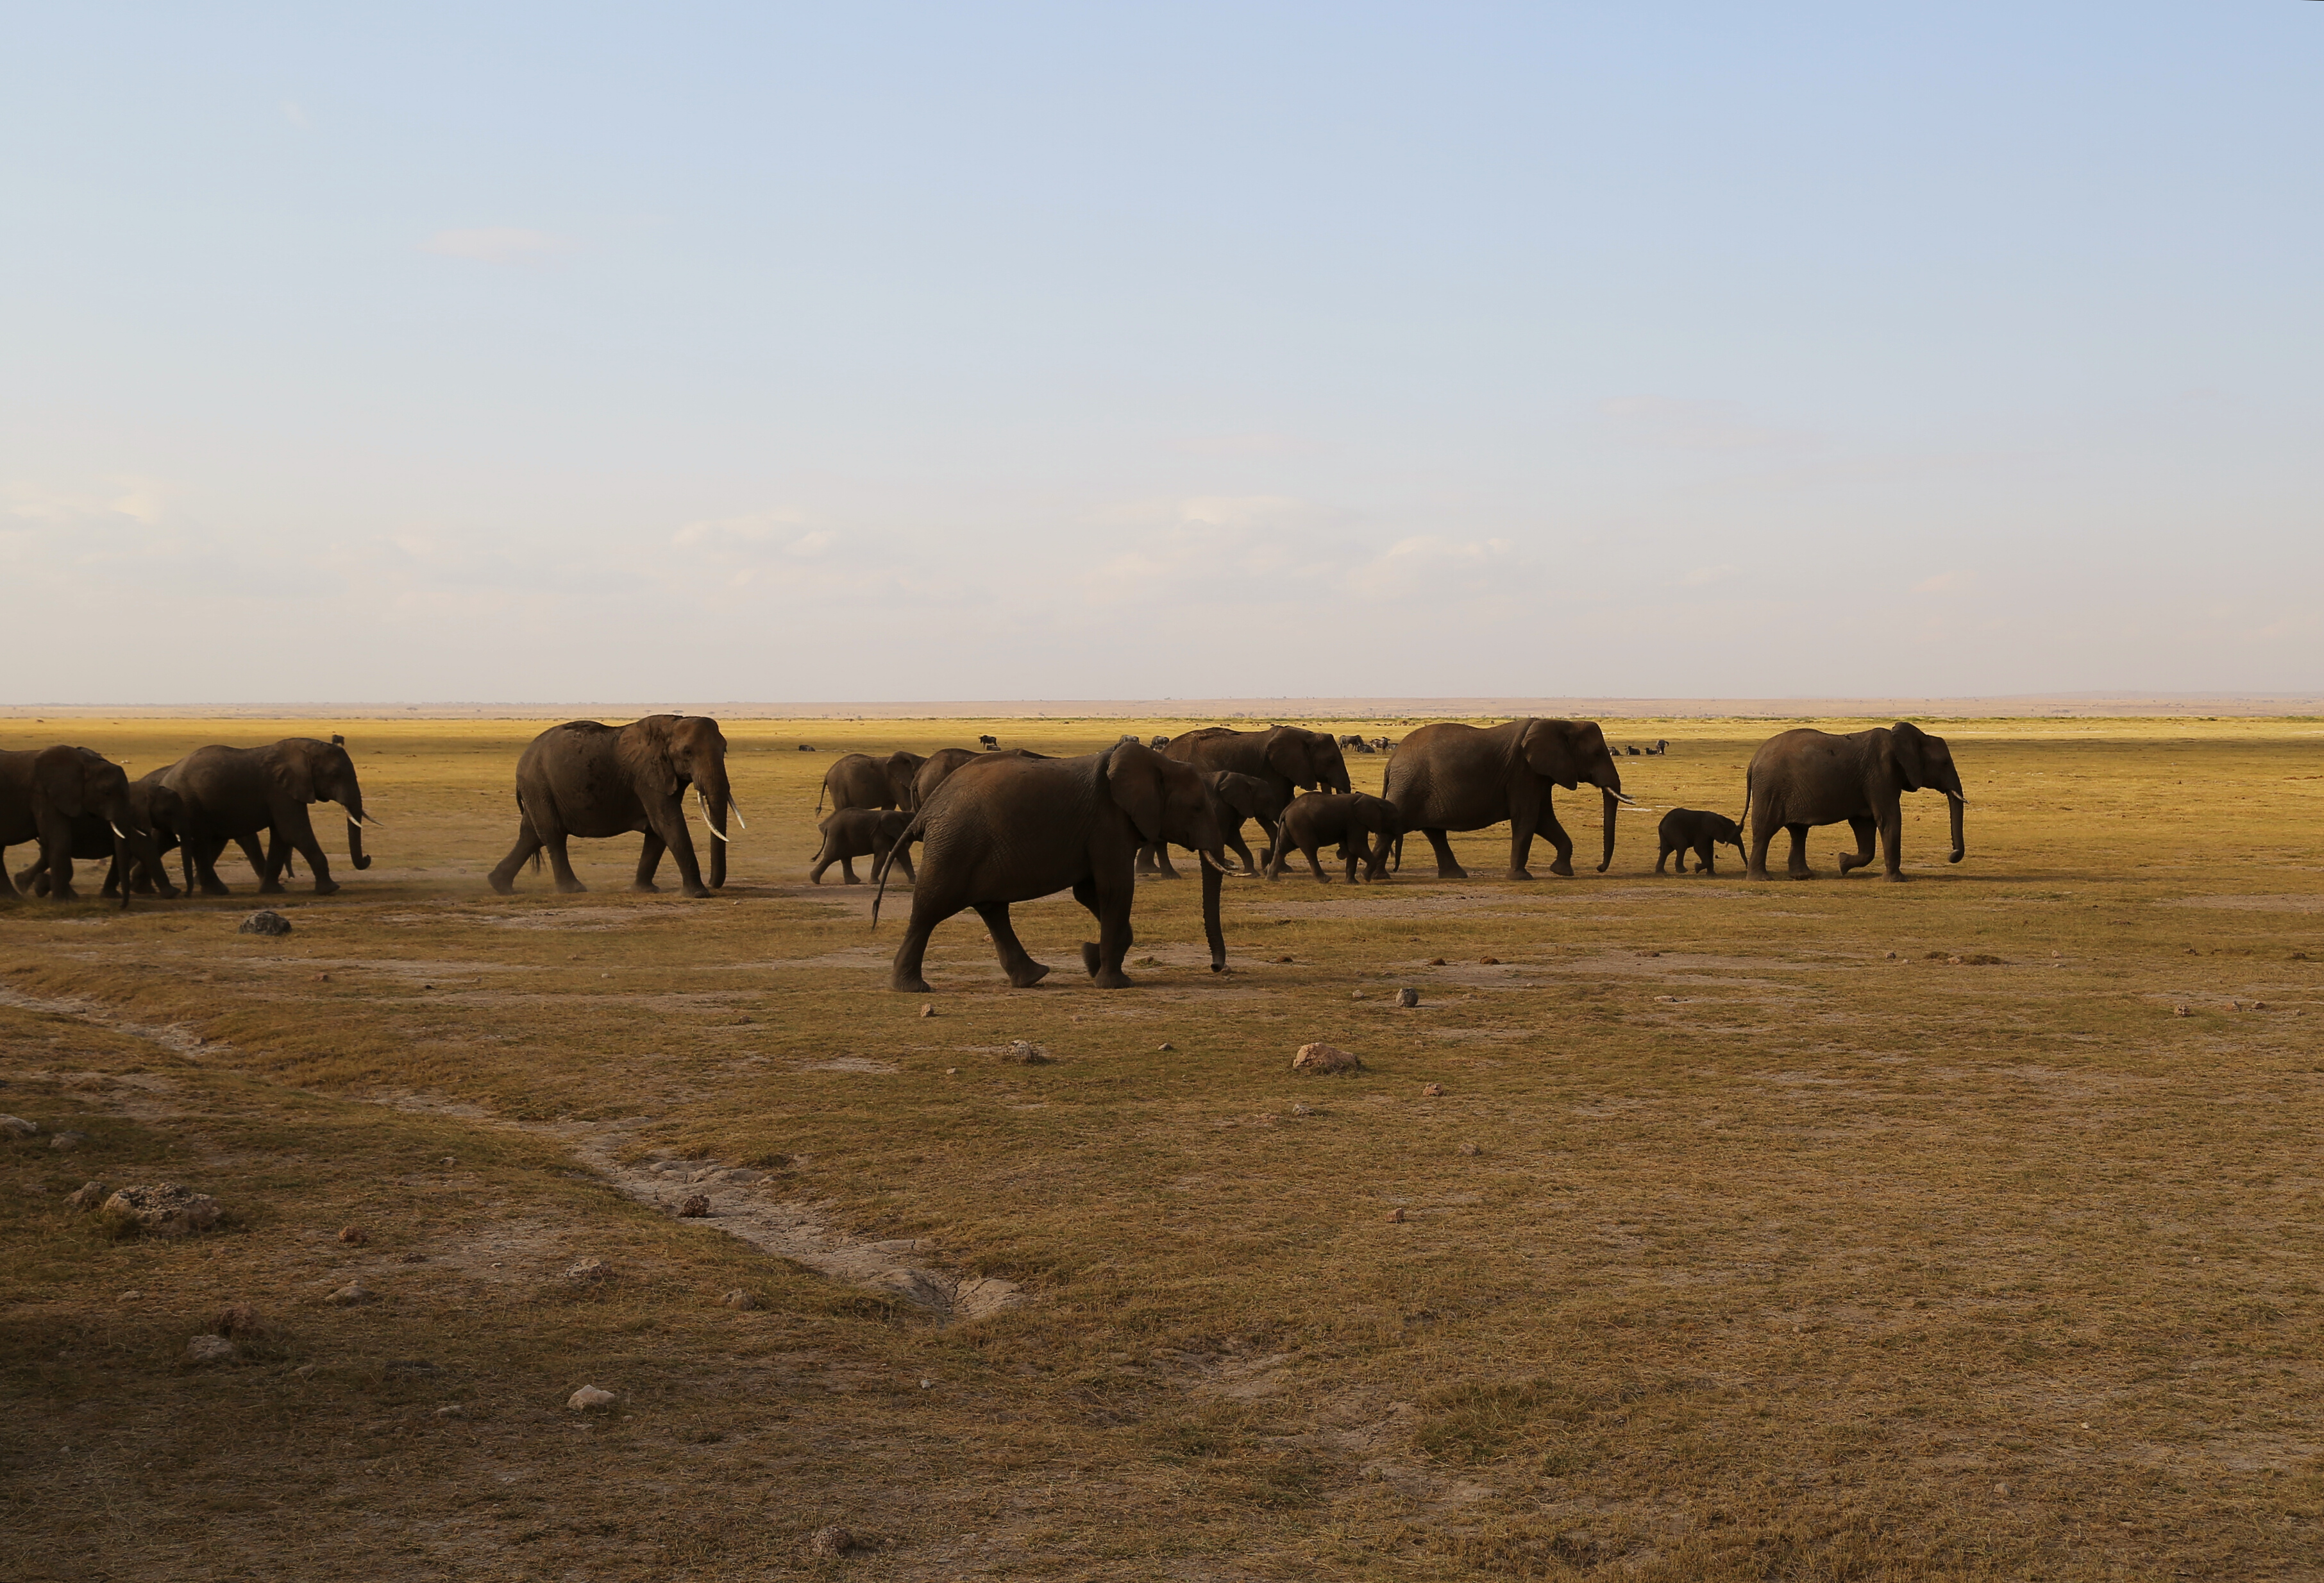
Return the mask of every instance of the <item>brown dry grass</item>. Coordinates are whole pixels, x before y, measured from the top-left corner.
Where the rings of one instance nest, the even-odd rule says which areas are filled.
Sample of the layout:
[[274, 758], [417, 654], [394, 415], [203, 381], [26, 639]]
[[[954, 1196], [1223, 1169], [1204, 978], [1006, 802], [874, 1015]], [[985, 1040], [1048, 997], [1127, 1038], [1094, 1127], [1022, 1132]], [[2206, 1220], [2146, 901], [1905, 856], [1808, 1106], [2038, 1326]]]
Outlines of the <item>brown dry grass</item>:
[[[1053, 986], [1010, 992], [972, 922], [938, 931], [935, 1019], [880, 987], [894, 929], [867, 934], [868, 891], [806, 888], [815, 782], [835, 750], [973, 740], [1086, 751], [1127, 725], [1052, 721], [738, 725], [734, 779], [752, 823], [722, 899], [624, 894], [633, 841], [601, 845], [581, 866], [594, 894], [491, 897], [479, 878], [512, 837], [509, 767], [537, 722], [367, 724], [349, 731], [382, 830], [379, 865], [325, 903], [294, 893], [287, 940], [233, 934], [250, 902], [14, 909], [0, 918], [0, 1110], [90, 1134], [71, 1154], [35, 1138], [0, 1144], [0, 1324], [7, 1570], [23, 1578], [1811, 1578], [2314, 1577], [2324, 1499], [2317, 1125], [2323, 1119], [2324, 782], [2313, 722], [1977, 721], [1946, 725], [1973, 797], [1969, 864], [1943, 866], [1941, 806], [1908, 815], [1908, 885], [1652, 878], [1652, 815], [1633, 819], [1608, 876], [1438, 884], [1421, 862], [1377, 889], [1239, 883], [1228, 892], [1231, 977], [1203, 972], [1191, 882], [1141, 894], [1136, 990], [1099, 993], [1071, 971], [1083, 915], [1065, 903], [1019, 910]], [[767, 1169], [747, 1192], [940, 1272], [1018, 1282], [1028, 1306], [949, 1326], [896, 1296], [806, 1271], [612, 1190], [607, 1175], [672, 1154]], [[1617, 737], [1674, 739], [1673, 757], [1623, 763], [1642, 801], [1734, 809], [1748, 751], [1767, 726], [1641, 722]], [[189, 1244], [106, 1240], [61, 1199], [83, 1180], [179, 1180], [219, 1197], [231, 1224]], [[150, 767], [195, 744], [319, 727], [76, 721], [69, 736]], [[238, 1301], [265, 1320], [235, 1365], [190, 1368], [184, 1343]], [[1291, 1051], [1319, 1037], [1360, 1051], [1360, 1077], [1293, 1079]], [[878, 1549], [818, 1560], [807, 1537], [835, 1521]], [[619, 1393], [605, 1416], [562, 1407], [584, 1382]], [[354, 1275], [380, 1301], [341, 1309], [321, 1300]], [[1481, 876], [1504, 844], [1491, 833], [1460, 843]], [[618, 1272], [592, 1287], [560, 1279], [583, 1256]], [[1019, 1037], [1056, 1058], [1028, 1068], [1001, 1059]]]

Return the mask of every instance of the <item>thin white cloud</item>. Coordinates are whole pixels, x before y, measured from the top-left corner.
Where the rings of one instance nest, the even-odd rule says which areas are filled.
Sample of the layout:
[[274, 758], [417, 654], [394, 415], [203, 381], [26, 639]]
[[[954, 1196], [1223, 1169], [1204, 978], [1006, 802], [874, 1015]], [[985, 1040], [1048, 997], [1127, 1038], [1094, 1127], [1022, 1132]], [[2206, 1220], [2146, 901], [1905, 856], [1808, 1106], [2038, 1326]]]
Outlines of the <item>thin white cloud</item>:
[[483, 227], [438, 231], [421, 244], [421, 250], [435, 255], [500, 265], [511, 265], [541, 261], [567, 249], [566, 240], [539, 230], [517, 227]]

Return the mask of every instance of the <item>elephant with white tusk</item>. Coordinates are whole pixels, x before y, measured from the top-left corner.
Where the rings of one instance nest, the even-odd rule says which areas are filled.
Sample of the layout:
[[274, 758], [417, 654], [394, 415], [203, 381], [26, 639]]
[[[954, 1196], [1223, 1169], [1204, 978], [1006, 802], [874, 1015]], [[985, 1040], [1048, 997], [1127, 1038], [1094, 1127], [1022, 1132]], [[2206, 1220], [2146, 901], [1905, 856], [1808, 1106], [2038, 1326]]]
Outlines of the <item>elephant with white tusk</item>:
[[1134, 743], [1121, 743], [1101, 754], [1065, 759], [1028, 759], [990, 754], [955, 771], [921, 808], [895, 847], [900, 853], [914, 838], [925, 842], [909, 921], [891, 969], [890, 988], [912, 994], [929, 991], [921, 969], [932, 930], [963, 910], [973, 908], [989, 930], [1010, 985], [1024, 989], [1038, 983], [1050, 970], [1028, 954], [1011, 926], [1009, 907], [1066, 889], [1099, 922], [1100, 940], [1083, 946], [1084, 966], [1100, 988], [1127, 986], [1121, 964], [1130, 944], [1136, 855], [1143, 844], [1166, 841], [1192, 847], [1204, 860], [1204, 918], [1214, 972], [1224, 967], [1224, 943], [1219, 916], [1223, 836], [1206, 786], [1196, 771]]
[[[356, 772], [342, 742], [294, 737], [252, 748], [213, 745], [200, 748], [161, 772], [161, 783], [177, 794], [183, 806], [180, 854], [188, 890], [215, 895], [229, 893], [214, 867], [228, 839], [240, 846], [260, 878], [259, 893], [280, 893], [281, 871], [293, 849], [310, 865], [317, 895], [337, 891], [307, 810], [315, 801], [336, 802], [345, 813], [350, 861], [358, 871], [370, 866], [360, 828], [367, 819]], [[270, 838], [263, 855], [257, 844], [261, 831]]]
[[[145, 862], [159, 871], [160, 856], [134, 806], [124, 771], [88, 748], [60, 745], [44, 749], [0, 751], [0, 848], [28, 841], [39, 842], [40, 856], [16, 881], [29, 892], [64, 900], [77, 899], [71, 884], [73, 857], [112, 856], [117, 869]], [[18, 894], [0, 864], [0, 897]]]
[[[1234, 772], [1267, 782], [1278, 810], [1305, 788], [1347, 793], [1351, 788], [1344, 756], [1332, 735], [1297, 727], [1275, 726], [1256, 732], [1213, 727], [1183, 733], [1167, 743], [1167, 756], [1190, 764], [1202, 772]], [[1176, 877], [1161, 844], [1156, 843], [1139, 855], [1139, 872]], [[1269, 843], [1259, 857], [1263, 867], [1276, 840], [1276, 819], [1269, 814], [1259, 814], [1259, 819]]]
[[1805, 833], [1812, 827], [1847, 821], [1858, 839], [1858, 852], [1839, 857], [1840, 874], [1873, 863], [1876, 831], [1882, 844], [1886, 879], [1901, 883], [1901, 794], [1933, 789], [1945, 794], [1950, 807], [1951, 847], [1948, 861], [1958, 864], [1965, 857], [1962, 785], [1946, 741], [1904, 721], [1842, 736], [1807, 727], [1783, 732], [1759, 746], [1747, 773], [1746, 805], [1753, 833], [1747, 870], [1752, 879], [1767, 879], [1766, 852], [1778, 829], [1791, 834], [1787, 872], [1794, 880], [1812, 877], [1805, 858]]
[[[597, 839], [641, 831], [645, 838], [632, 889], [656, 892], [655, 873], [665, 850], [675, 858], [686, 896], [705, 897], [725, 882], [728, 814], [742, 819], [732, 796], [725, 764], [726, 743], [717, 721], [708, 717], [656, 714], [618, 727], [594, 721], [569, 722], [544, 731], [526, 749], [517, 768], [518, 839], [487, 879], [495, 893], [512, 894], [519, 868], [546, 851], [558, 891], [573, 893], [586, 889], [572, 871], [567, 843], [575, 836]], [[710, 840], [710, 876], [706, 886], [686, 816], [684, 798], [694, 788]]]
[[[1617, 809], [1624, 801], [1618, 769], [1597, 722], [1523, 718], [1486, 729], [1449, 722], [1420, 727], [1397, 745], [1387, 772], [1384, 793], [1399, 809], [1404, 830], [1421, 830], [1435, 850], [1439, 878], [1467, 878], [1445, 839], [1446, 832], [1477, 830], [1508, 820], [1512, 829], [1508, 878], [1530, 880], [1527, 861], [1536, 832], [1547, 835], [1555, 851], [1552, 873], [1571, 877], [1572, 842], [1554, 814], [1553, 790], [1590, 784], [1600, 791], [1603, 805], [1603, 849], [1598, 873], [1609, 866], [1615, 843]], [[1403, 842], [1396, 842], [1399, 867]]]

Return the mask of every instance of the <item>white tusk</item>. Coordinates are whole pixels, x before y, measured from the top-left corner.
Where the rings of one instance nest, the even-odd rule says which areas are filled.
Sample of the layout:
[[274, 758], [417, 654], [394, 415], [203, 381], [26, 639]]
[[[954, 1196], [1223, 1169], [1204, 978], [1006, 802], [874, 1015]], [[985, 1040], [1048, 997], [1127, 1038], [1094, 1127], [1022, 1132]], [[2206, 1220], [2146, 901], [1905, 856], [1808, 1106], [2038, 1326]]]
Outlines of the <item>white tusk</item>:
[[124, 841], [131, 839], [126, 833], [122, 830], [118, 825], [108, 820], [109, 827], [116, 837]]
[[[696, 787], [697, 803], [704, 824], [721, 840], [728, 840], [724, 833], [717, 830], [711, 822], [706, 797], [697, 783]], [[729, 801], [730, 811], [733, 811], [731, 796]], [[740, 820], [739, 811], [734, 814], [739, 824]]]
[[706, 829], [712, 837], [720, 841], [727, 841], [728, 838], [710, 824], [706, 816], [703, 820]]
[[1213, 858], [1208, 851], [1198, 849], [1199, 855], [1206, 865], [1218, 870], [1222, 875], [1238, 875], [1240, 872]]

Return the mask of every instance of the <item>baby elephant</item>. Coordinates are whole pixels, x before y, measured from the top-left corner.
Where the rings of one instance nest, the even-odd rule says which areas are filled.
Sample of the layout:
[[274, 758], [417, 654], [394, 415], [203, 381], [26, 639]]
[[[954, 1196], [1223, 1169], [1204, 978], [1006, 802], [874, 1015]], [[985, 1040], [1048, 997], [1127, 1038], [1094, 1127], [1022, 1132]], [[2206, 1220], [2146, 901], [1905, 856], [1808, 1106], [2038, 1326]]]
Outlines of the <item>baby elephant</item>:
[[1363, 859], [1367, 882], [1380, 878], [1390, 844], [1403, 830], [1395, 803], [1367, 793], [1310, 792], [1295, 799], [1284, 811], [1265, 874], [1269, 881], [1278, 878], [1294, 849], [1304, 855], [1315, 879], [1328, 884], [1318, 862], [1318, 847], [1329, 842], [1338, 842], [1338, 856], [1346, 863], [1346, 883], [1356, 884], [1358, 858]]
[[1692, 848], [1699, 857], [1698, 873], [1716, 875], [1713, 865], [1714, 847], [1720, 844], [1735, 846], [1739, 858], [1743, 856], [1742, 835], [1736, 822], [1718, 813], [1681, 808], [1666, 812], [1659, 826], [1659, 847], [1655, 873], [1665, 874], [1665, 863], [1674, 853], [1677, 854], [1677, 873], [1686, 873], [1685, 853]]
[[914, 816], [897, 810], [852, 809], [835, 812], [819, 822], [824, 842], [809, 877], [811, 882], [819, 884], [825, 870], [835, 862], [841, 864], [846, 884], [861, 883], [853, 868], [852, 858], [871, 856], [872, 878], [879, 878], [891, 854], [906, 879], [917, 883], [908, 847], [898, 849], [896, 844]]

